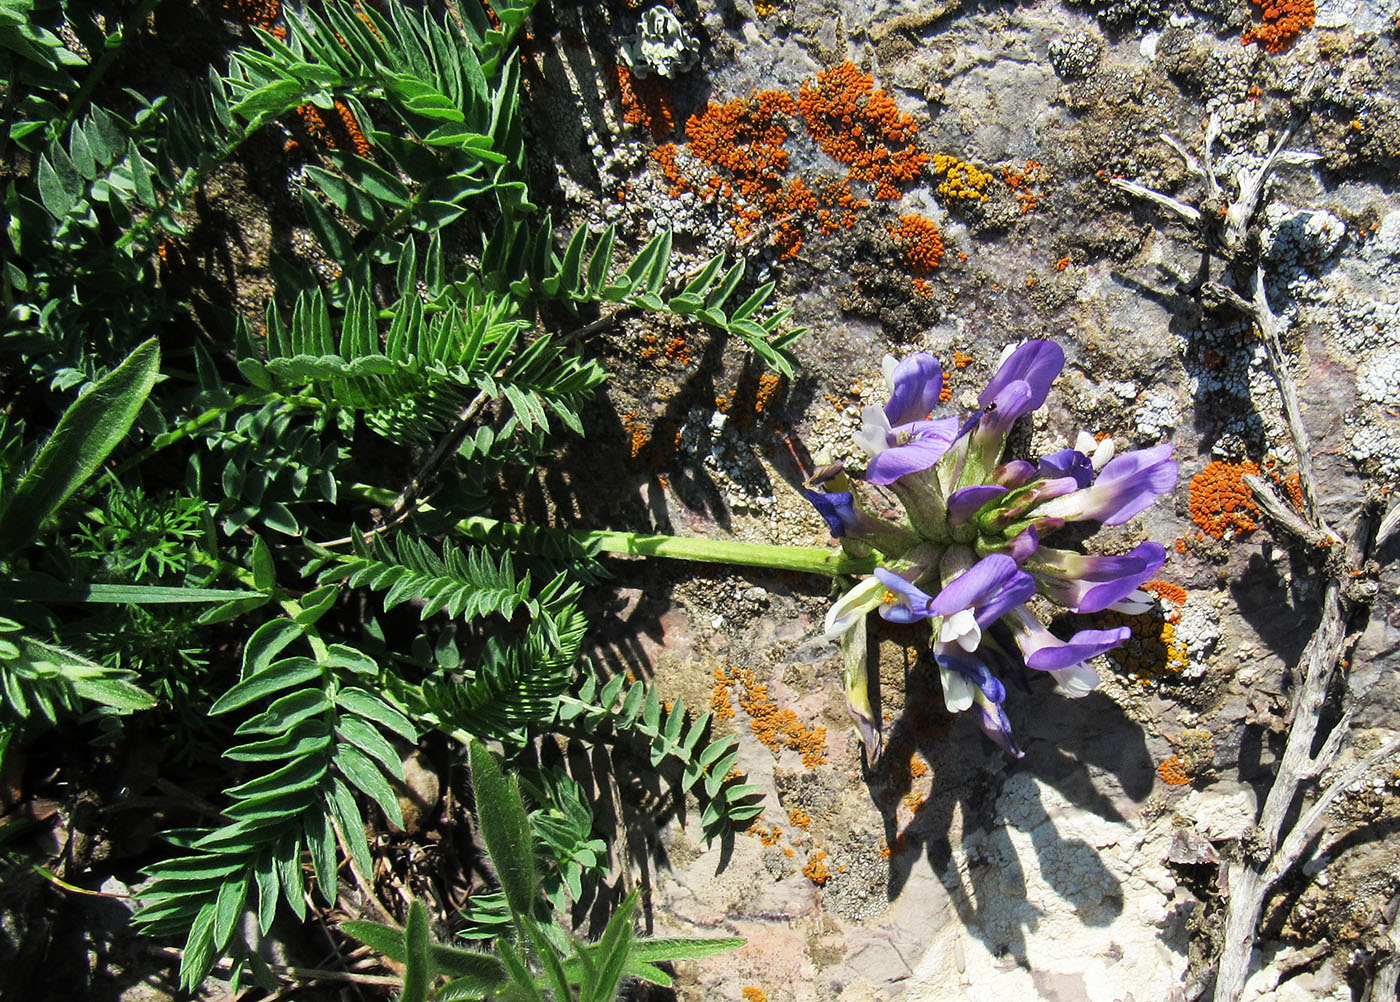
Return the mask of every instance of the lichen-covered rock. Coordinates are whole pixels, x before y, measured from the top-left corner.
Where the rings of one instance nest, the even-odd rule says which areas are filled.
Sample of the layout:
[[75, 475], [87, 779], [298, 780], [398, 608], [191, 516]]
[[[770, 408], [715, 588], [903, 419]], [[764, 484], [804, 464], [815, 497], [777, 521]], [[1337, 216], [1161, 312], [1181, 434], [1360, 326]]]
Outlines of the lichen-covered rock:
[[694, 67], [700, 56], [700, 43], [684, 26], [672, 11], [663, 5], [657, 5], [644, 12], [636, 33], [619, 39], [620, 53], [625, 64], [636, 75], [644, 78], [653, 72], [668, 78], [679, 76]]

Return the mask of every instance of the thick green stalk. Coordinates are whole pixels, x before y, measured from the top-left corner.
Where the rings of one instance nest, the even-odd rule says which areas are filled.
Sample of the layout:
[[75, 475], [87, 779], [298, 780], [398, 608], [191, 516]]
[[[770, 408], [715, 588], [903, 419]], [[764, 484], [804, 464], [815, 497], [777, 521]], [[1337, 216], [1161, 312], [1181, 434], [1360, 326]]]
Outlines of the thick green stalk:
[[[735, 541], [606, 530], [582, 531], [520, 525], [483, 517], [471, 517], [458, 522], [451, 528], [457, 535], [476, 540], [498, 539], [506, 542], [536, 533], [567, 539], [588, 550], [609, 553], [683, 560], [834, 576], [870, 573], [879, 561], [878, 555], [855, 558], [840, 550], [752, 543]], [[357, 483], [346, 491], [379, 505], [391, 505], [397, 496], [391, 491]], [[419, 503], [418, 510], [424, 513], [433, 511], [430, 505]]]

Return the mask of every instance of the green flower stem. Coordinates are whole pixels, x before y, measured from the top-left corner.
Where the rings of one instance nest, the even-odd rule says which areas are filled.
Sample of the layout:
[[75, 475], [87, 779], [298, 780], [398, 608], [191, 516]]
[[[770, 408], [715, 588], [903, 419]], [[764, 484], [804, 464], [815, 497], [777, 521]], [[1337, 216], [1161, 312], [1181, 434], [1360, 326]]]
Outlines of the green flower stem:
[[[840, 550], [751, 543], [723, 540], [607, 530], [581, 531], [520, 525], [484, 517], [471, 517], [457, 522], [450, 528], [456, 535], [475, 540], [497, 539], [508, 543], [538, 533], [569, 541], [587, 551], [682, 560], [818, 574], [830, 577], [870, 573], [879, 561], [879, 554], [855, 558]], [[394, 492], [357, 483], [347, 489], [348, 493], [379, 505], [391, 505], [397, 496]], [[421, 502], [417, 507], [423, 515], [434, 511], [430, 505]]]

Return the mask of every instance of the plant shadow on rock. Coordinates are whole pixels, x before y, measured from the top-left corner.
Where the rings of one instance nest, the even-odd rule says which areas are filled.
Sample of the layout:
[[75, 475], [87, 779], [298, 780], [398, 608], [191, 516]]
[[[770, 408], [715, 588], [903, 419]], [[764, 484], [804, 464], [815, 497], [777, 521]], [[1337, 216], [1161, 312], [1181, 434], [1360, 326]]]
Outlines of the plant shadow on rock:
[[[1114, 824], [1126, 821], [1113, 797], [1093, 779], [1104, 776], [1120, 797], [1139, 803], [1151, 792], [1154, 774], [1143, 733], [1101, 692], [1076, 701], [1053, 695], [1049, 678], [1031, 678], [1007, 703], [1017, 742], [1026, 755], [1019, 763], [969, 752], [991, 750], [970, 716], [945, 712], [935, 667], [925, 654], [912, 664], [906, 654], [906, 706], [891, 731], [888, 749], [871, 787], [877, 801], [886, 805], [886, 843], [891, 846], [887, 897], [896, 900], [922, 858], [945, 886], [966, 929], [997, 955], [1007, 954], [1027, 964], [1027, 934], [1036, 929], [1035, 911], [1024, 907], [1028, 874], [1008, 831], [1013, 827], [1028, 835], [1038, 859], [1038, 874], [1090, 926], [1110, 925], [1123, 909], [1121, 881], [1104, 865], [1097, 850], [1082, 838], [1062, 832], [1039, 796], [1040, 783], [1053, 787], [1073, 806]], [[906, 764], [913, 750], [922, 756], [934, 778], [928, 798], [919, 802], [909, 823], [899, 832], [893, 807], [911, 786]], [[1040, 712], [1031, 719], [1026, 712], [1033, 706]], [[1014, 783], [1018, 775], [1034, 781]]]

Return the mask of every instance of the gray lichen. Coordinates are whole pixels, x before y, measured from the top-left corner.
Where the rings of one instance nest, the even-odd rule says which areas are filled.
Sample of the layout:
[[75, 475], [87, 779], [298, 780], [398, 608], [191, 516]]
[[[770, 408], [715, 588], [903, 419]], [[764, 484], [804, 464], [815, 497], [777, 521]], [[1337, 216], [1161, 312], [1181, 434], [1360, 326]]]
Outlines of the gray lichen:
[[620, 38], [620, 54], [624, 63], [636, 76], [644, 78], [654, 72], [669, 78], [685, 73], [695, 66], [700, 54], [700, 45], [697, 39], [686, 30], [674, 13], [661, 4], [644, 12], [637, 33]]

